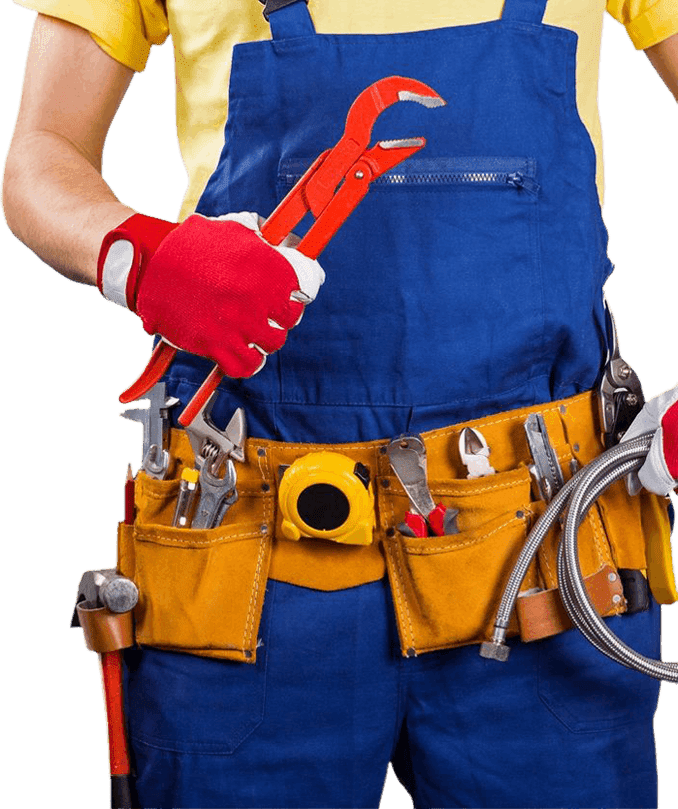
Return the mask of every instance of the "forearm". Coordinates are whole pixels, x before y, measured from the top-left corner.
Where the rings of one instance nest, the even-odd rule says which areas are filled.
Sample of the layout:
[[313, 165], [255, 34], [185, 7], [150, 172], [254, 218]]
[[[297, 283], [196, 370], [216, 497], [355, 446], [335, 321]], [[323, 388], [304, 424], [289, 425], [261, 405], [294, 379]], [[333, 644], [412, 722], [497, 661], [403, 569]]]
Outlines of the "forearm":
[[104, 235], [131, 215], [133, 211], [118, 201], [100, 174], [99, 168], [62, 136], [48, 131], [33, 131], [16, 135], [8, 156], [3, 193], [3, 201], [7, 221], [13, 233], [49, 265], [72, 280], [92, 284], [96, 283], [96, 266], [99, 249]]
[[95, 283], [97, 257], [104, 235], [131, 215], [132, 211], [118, 201], [101, 176], [102, 153], [109, 127], [133, 76], [133, 71], [107, 55], [85, 30], [60, 20], [38, 15], [29, 48], [23, 94], [14, 137], [8, 154], [3, 192], [3, 202], [8, 223], [13, 232], [48, 264], [75, 281]]
[[654, 46], [647, 48], [645, 52], [656, 70], [678, 102], [678, 33]]

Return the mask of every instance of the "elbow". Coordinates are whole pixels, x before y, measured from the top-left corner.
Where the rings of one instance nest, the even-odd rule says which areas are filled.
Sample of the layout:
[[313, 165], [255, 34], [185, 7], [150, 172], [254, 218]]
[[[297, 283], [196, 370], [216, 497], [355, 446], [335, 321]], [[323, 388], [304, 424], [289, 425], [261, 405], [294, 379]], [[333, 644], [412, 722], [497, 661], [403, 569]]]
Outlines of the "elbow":
[[19, 198], [20, 198], [19, 188], [21, 183], [20, 179], [21, 175], [19, 162], [16, 157], [14, 143], [10, 148], [5, 165], [2, 188], [2, 203], [5, 219], [10, 230], [17, 238], [23, 241], [21, 233], [20, 222], [21, 222]]

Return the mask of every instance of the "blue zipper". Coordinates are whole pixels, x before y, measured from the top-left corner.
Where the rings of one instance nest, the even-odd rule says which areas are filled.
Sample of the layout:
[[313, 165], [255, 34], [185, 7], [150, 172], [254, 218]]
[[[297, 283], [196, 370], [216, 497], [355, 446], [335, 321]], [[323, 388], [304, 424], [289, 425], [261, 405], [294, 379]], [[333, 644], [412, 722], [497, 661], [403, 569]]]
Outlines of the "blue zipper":
[[[373, 181], [372, 187], [414, 187], [447, 186], [451, 185], [473, 187], [509, 187], [530, 192], [536, 196], [540, 188], [535, 179], [536, 169], [536, 161], [531, 158], [477, 157], [463, 157], [461, 158], [411, 158]], [[298, 181], [312, 161], [301, 158], [291, 158], [281, 162], [278, 178], [279, 184], [284, 188], [290, 188]]]

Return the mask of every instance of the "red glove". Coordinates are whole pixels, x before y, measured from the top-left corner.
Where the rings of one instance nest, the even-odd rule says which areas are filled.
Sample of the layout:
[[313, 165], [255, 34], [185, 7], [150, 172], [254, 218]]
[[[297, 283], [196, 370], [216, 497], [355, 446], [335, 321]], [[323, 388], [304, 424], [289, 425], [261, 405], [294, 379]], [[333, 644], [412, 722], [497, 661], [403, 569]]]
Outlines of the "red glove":
[[180, 225], [136, 214], [104, 237], [98, 264], [98, 287], [106, 298], [127, 307], [139, 315], [147, 332], [160, 335], [178, 348], [214, 360], [229, 377], [250, 377], [263, 367], [267, 355], [281, 348], [289, 330], [300, 321], [306, 304], [314, 300], [325, 276], [319, 264], [293, 248], [288, 241], [277, 248], [266, 242], [260, 234], [257, 214], [239, 213], [213, 219], [193, 215]]
[[678, 484], [678, 386], [672, 390], [660, 395], [647, 402], [624, 436], [622, 441], [626, 441], [645, 433], [654, 432], [654, 437], [647, 458], [638, 473], [639, 482], [648, 490], [661, 495], [668, 495]]

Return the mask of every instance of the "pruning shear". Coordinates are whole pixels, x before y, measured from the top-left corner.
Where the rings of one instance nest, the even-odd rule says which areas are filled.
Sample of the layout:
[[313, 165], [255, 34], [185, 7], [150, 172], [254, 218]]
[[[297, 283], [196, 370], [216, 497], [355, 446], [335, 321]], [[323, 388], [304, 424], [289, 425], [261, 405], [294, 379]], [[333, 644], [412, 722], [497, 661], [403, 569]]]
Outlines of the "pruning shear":
[[608, 342], [608, 355], [598, 387], [599, 405], [602, 427], [602, 436], [605, 447], [609, 448], [618, 444], [622, 437], [642, 408], [645, 402], [640, 381], [633, 369], [623, 360], [619, 352], [616, 325], [607, 301], [604, 300], [606, 327]]
[[[319, 255], [343, 223], [367, 193], [371, 182], [424, 147], [427, 141], [422, 137], [381, 141], [369, 148], [373, 126], [382, 111], [400, 101], [412, 101], [431, 108], [445, 105], [445, 101], [428, 85], [410, 78], [391, 76], [378, 80], [360, 93], [349, 110], [343, 135], [336, 145], [320, 154], [306, 172], [261, 227], [261, 234], [271, 245], [279, 245], [309, 211], [316, 220], [296, 248], [313, 260]], [[168, 369], [178, 349], [162, 338], [158, 343], [145, 370], [136, 382], [120, 396], [120, 402], [127, 403], [143, 397]], [[179, 421], [182, 426], [190, 424], [225, 376], [216, 365], [180, 416]]]

